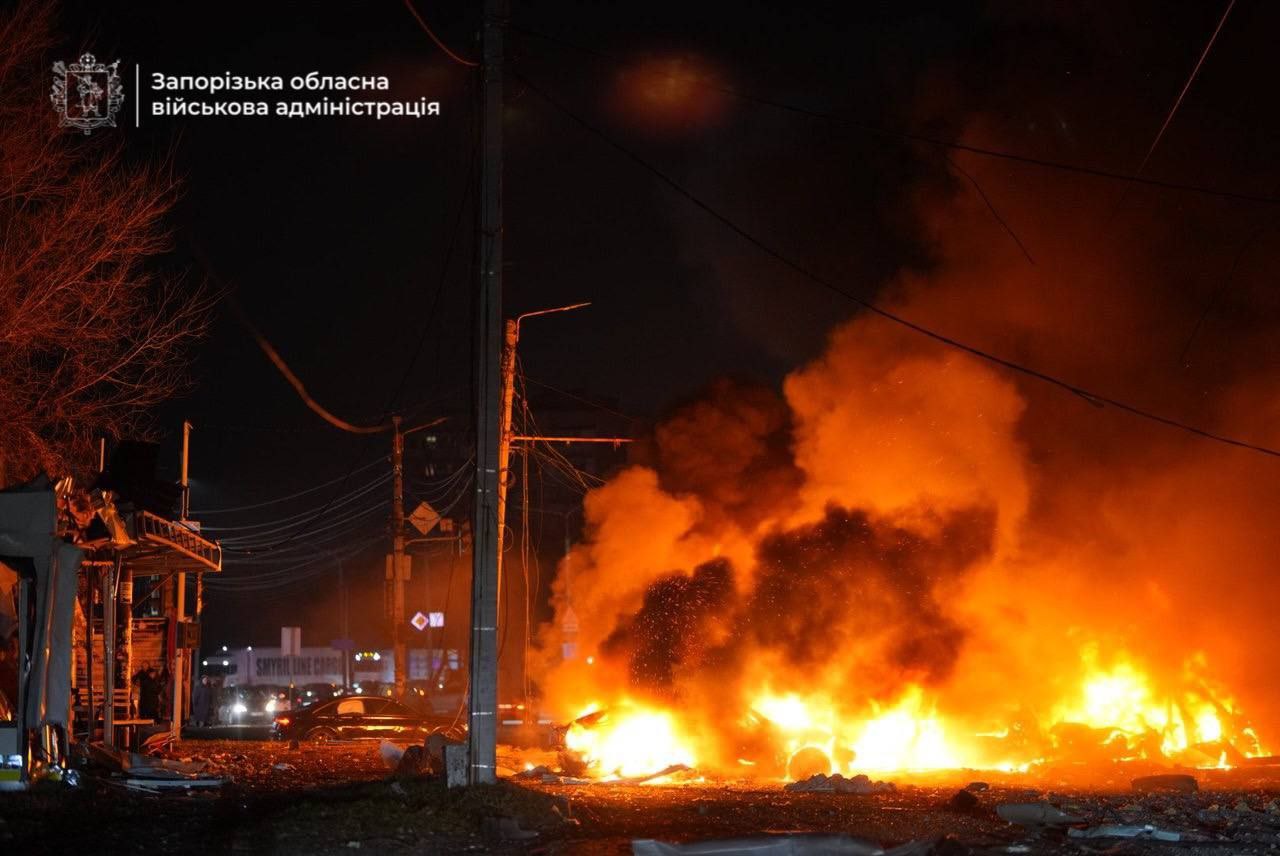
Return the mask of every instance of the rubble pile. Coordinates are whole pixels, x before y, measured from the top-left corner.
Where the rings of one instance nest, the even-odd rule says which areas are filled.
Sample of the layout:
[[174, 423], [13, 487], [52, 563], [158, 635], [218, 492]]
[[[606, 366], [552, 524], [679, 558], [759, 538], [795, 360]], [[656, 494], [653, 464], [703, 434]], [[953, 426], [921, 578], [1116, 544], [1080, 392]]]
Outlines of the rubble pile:
[[785, 790], [792, 792], [829, 792], [864, 795], [880, 794], [895, 791], [895, 784], [882, 781], [872, 781], [866, 774], [859, 774], [847, 779], [841, 774], [837, 773], [832, 775], [815, 774], [806, 779], [785, 785]]

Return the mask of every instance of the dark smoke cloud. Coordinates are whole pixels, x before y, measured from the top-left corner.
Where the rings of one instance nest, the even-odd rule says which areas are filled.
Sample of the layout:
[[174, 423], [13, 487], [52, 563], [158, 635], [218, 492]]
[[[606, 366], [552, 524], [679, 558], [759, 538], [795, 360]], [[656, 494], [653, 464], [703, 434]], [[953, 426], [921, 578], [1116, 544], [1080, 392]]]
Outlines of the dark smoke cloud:
[[723, 559], [705, 563], [689, 573], [675, 572], [650, 584], [637, 613], [622, 618], [601, 649], [606, 659], [626, 663], [631, 687], [658, 697], [677, 696], [684, 685], [736, 685], [739, 673], [755, 652], [768, 652], [778, 665], [777, 690], [804, 689], [815, 671], [837, 664], [851, 708], [873, 699], [891, 699], [909, 683], [933, 686], [949, 678], [967, 634], [938, 599], [938, 584], [954, 581], [992, 553], [997, 512], [991, 508], [969, 508], [931, 516], [926, 536], [918, 519], [910, 530], [862, 511], [831, 506], [820, 521], [766, 537], [758, 549], [755, 587], [746, 593], [737, 588], [731, 563]]
[[790, 408], [776, 390], [757, 384], [725, 379], [714, 382], [701, 396], [676, 408], [655, 428], [653, 436], [638, 450], [637, 462], [651, 466], [657, 471], [661, 488], [675, 495], [696, 495], [703, 505], [703, 528], [714, 530], [729, 522], [749, 530], [760, 523], [792, 500], [804, 477], [791, 458], [792, 428]]
[[[885, 655], [883, 673], [892, 686], [875, 687], [877, 695], [897, 690], [907, 681], [933, 685], [949, 677], [966, 634], [935, 597], [935, 586], [959, 576], [992, 553], [997, 512], [991, 508], [971, 508], [933, 516], [934, 532], [928, 536], [872, 517], [865, 512], [830, 506], [820, 522], [769, 537], [760, 546], [757, 585], [740, 619], [758, 645], [783, 654], [786, 665], [800, 671], [830, 662], [832, 644], [863, 647], [873, 639]], [[866, 687], [868, 674], [863, 671], [847, 674], [848, 687]]]

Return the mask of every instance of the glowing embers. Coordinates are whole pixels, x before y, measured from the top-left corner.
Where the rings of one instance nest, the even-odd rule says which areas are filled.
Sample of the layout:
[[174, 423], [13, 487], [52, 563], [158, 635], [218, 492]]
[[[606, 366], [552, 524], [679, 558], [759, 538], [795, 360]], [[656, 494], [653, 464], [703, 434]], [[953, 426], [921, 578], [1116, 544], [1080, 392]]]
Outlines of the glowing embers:
[[601, 778], [648, 776], [677, 765], [694, 767], [696, 757], [687, 736], [681, 733], [673, 714], [659, 709], [642, 707], [625, 703], [609, 709], [586, 713], [570, 725], [565, 735], [565, 746], [586, 765], [590, 774]]

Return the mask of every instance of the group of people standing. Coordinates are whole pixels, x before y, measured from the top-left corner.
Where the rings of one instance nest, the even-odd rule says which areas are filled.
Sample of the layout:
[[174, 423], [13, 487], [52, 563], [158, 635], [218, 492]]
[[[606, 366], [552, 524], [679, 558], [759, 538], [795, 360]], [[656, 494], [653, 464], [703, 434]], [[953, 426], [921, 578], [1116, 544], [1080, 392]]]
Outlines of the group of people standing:
[[[135, 689], [135, 709], [137, 717], [157, 721], [169, 719], [172, 702], [172, 680], [167, 666], [157, 667], [153, 664], [149, 664], [132, 676], [132, 683]], [[206, 674], [191, 690], [190, 723], [198, 727], [204, 727], [214, 724], [216, 719], [216, 698], [217, 688]]]
[[158, 669], [155, 664], [148, 664], [133, 676], [132, 683], [135, 688], [135, 705], [136, 715], [141, 719], [165, 720], [169, 718], [172, 696], [171, 676], [166, 664]]

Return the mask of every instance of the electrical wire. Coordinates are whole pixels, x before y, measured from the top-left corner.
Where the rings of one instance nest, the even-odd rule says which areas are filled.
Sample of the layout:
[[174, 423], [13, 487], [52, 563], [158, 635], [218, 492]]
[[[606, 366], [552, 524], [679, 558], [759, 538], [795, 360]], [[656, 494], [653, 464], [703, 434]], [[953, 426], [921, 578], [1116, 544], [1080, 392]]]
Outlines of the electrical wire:
[[[251, 575], [243, 577], [222, 575], [206, 580], [206, 586], [220, 591], [227, 590], [249, 591], [294, 584], [321, 574], [332, 568], [327, 563], [350, 560], [380, 540], [384, 535], [380, 533], [356, 542], [347, 549], [339, 553], [318, 555], [308, 560], [270, 571], [257, 572]], [[297, 572], [309, 568], [313, 569], [308, 573], [301, 574]], [[326, 563], [320, 567], [315, 567], [321, 563]]]
[[465, 67], [478, 67], [478, 63], [467, 59], [459, 55], [446, 46], [436, 35], [416, 9], [410, 0], [404, 0], [404, 4], [423, 30], [440, 50], [453, 61]]
[[994, 354], [939, 332], [882, 307], [873, 301], [843, 288], [818, 274], [762, 240], [687, 188], [666, 172], [614, 139], [597, 126], [582, 117], [528, 79], [526, 75], [513, 71], [526, 87], [575, 123], [648, 172], [669, 188], [765, 254], [806, 279], [857, 304], [873, 314], [942, 344], [1004, 368], [1069, 392], [1097, 406], [1107, 405], [1140, 418], [1223, 444], [1249, 450], [1273, 457], [1280, 457], [1280, 450], [1271, 448], [1207, 430], [1092, 391], [1043, 371]]
[[1197, 77], [1208, 55], [1215, 43], [1235, 4], [1236, 0], [1229, 0], [1228, 4], [1208, 42], [1201, 53], [1192, 71], [1167, 114], [1162, 125], [1152, 142], [1137, 171], [1136, 175], [1141, 175], [1162, 139], [1190, 88]]
[[522, 379], [524, 383], [533, 384], [566, 397], [631, 422], [640, 422], [643, 420], [609, 407], [585, 397], [551, 385], [539, 380], [524, 375]]
[[385, 500], [375, 505], [349, 515], [339, 520], [331, 522], [322, 529], [317, 530], [305, 541], [284, 549], [264, 552], [259, 549], [261, 542], [248, 539], [223, 541], [223, 553], [245, 562], [253, 557], [261, 564], [277, 563], [292, 554], [309, 552], [319, 546], [347, 536], [363, 527], [368, 526], [363, 521], [372, 515], [386, 512], [390, 504], [390, 500]]
[[[283, 517], [248, 524], [234, 525], [202, 526], [202, 530], [207, 532], [250, 533], [266, 529], [282, 528], [314, 513], [316, 509], [310, 508], [304, 511]], [[345, 494], [341, 502], [336, 502], [331, 506], [331, 510], [336, 510], [368, 494], [391, 481], [392, 475], [388, 473], [363, 486]]]
[[[289, 495], [247, 505], [230, 507], [194, 510], [189, 513], [194, 517], [201, 518], [213, 515], [228, 514], [258, 509], [285, 502], [310, 494], [337, 483], [348, 477], [341, 476]], [[386, 464], [386, 456], [381, 456], [351, 472], [351, 476], [360, 473], [380, 464]]]

